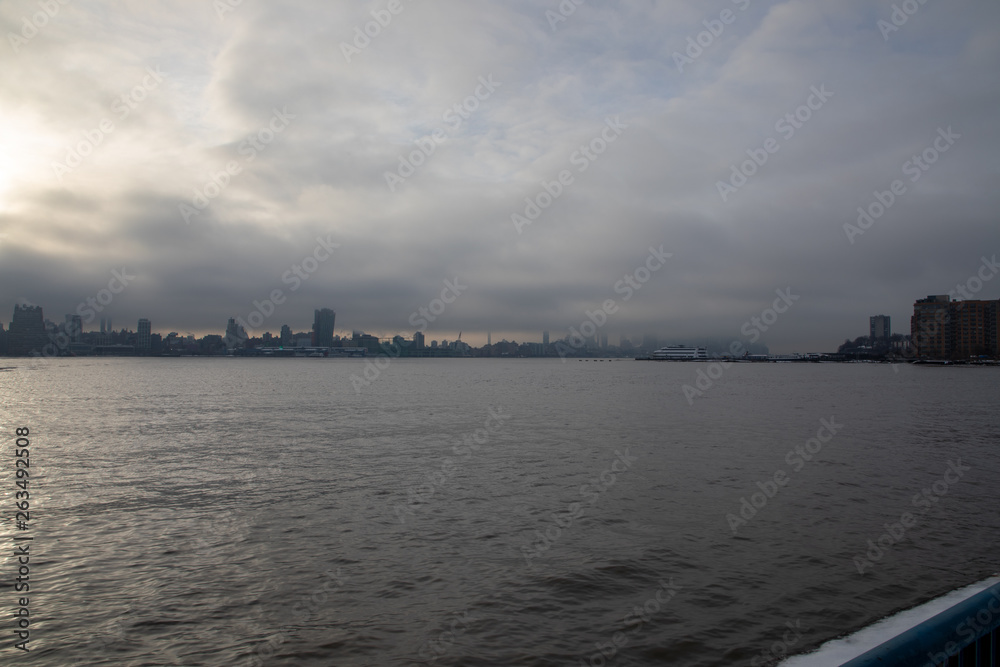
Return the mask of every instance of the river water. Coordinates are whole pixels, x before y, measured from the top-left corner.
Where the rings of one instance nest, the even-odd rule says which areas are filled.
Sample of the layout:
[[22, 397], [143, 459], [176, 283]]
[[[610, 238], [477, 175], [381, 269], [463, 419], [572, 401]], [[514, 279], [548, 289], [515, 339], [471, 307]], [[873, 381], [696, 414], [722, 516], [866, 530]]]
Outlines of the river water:
[[[1000, 373], [990, 368], [929, 368], [867, 364], [707, 364], [616, 361], [398, 359], [362, 384], [365, 361], [345, 359], [0, 359], [2, 408], [0, 605], [18, 607], [13, 537], [31, 536], [29, 653], [13, 648], [15, 622], [4, 614], [0, 663], [26, 665], [730, 665], [768, 664], [1000, 571], [1000, 428]], [[14, 525], [14, 428], [30, 428], [30, 516], [27, 531]]]

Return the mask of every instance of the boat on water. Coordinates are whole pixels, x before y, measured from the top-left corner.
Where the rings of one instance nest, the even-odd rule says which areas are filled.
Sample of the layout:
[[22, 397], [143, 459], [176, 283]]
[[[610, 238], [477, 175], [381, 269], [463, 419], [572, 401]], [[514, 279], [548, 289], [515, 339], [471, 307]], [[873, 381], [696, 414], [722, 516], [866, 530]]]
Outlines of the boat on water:
[[995, 575], [987, 579], [950, 592], [923, 604], [886, 617], [848, 636], [830, 640], [814, 651], [790, 657], [780, 663], [777, 667], [827, 667], [834, 664], [843, 667], [873, 667], [885, 665], [923, 665], [927, 666], [962, 665], [970, 667], [986, 667], [1000, 664], [997, 659], [1000, 636], [1000, 616], [992, 612], [1000, 600], [1000, 576]]
[[703, 347], [689, 347], [682, 345], [671, 346], [659, 348], [650, 355], [649, 359], [655, 360], [686, 361], [708, 360], [707, 348]]

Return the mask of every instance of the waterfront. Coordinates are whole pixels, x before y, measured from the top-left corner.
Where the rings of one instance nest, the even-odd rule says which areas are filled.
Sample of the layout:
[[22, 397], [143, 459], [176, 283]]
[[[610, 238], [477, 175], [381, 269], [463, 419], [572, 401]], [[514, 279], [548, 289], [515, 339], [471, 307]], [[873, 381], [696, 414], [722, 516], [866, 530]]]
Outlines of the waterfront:
[[[5, 439], [19, 426], [32, 432], [33, 610], [31, 653], [15, 656], [24, 665], [337, 664], [537, 665], [620, 664], [747, 665], [794, 629], [796, 652], [996, 572], [1000, 519], [995, 484], [1000, 464], [994, 418], [1000, 387], [995, 369], [869, 364], [734, 364], [691, 400], [683, 391], [703, 364], [580, 363], [555, 360], [395, 360], [359, 392], [349, 379], [365, 369], [364, 359], [4, 359], [0, 378]], [[4, 605], [12, 598], [9, 548], [0, 560]], [[879, 540], [906, 512], [916, 519], [898, 540]], [[4, 505], [14, 493], [12, 464], [0, 470]], [[14, 526], [6, 520], [3, 539], [9, 545]]]

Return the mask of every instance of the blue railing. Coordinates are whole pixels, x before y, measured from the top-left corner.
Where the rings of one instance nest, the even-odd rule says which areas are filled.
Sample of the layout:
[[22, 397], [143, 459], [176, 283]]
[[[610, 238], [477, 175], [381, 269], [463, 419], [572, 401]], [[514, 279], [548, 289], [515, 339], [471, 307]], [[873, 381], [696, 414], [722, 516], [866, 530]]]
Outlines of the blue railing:
[[1000, 582], [846, 663], [840, 667], [988, 667], [1000, 664]]

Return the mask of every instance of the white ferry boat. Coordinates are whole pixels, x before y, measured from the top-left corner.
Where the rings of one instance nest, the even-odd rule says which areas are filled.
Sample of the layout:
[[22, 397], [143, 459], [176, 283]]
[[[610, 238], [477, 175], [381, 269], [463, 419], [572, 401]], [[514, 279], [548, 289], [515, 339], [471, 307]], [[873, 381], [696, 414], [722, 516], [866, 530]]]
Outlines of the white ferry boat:
[[673, 346], [663, 347], [653, 352], [649, 358], [653, 360], [664, 360], [687, 361], [708, 360], [707, 348], [703, 347], [688, 347], [681, 345], [675, 345]]

